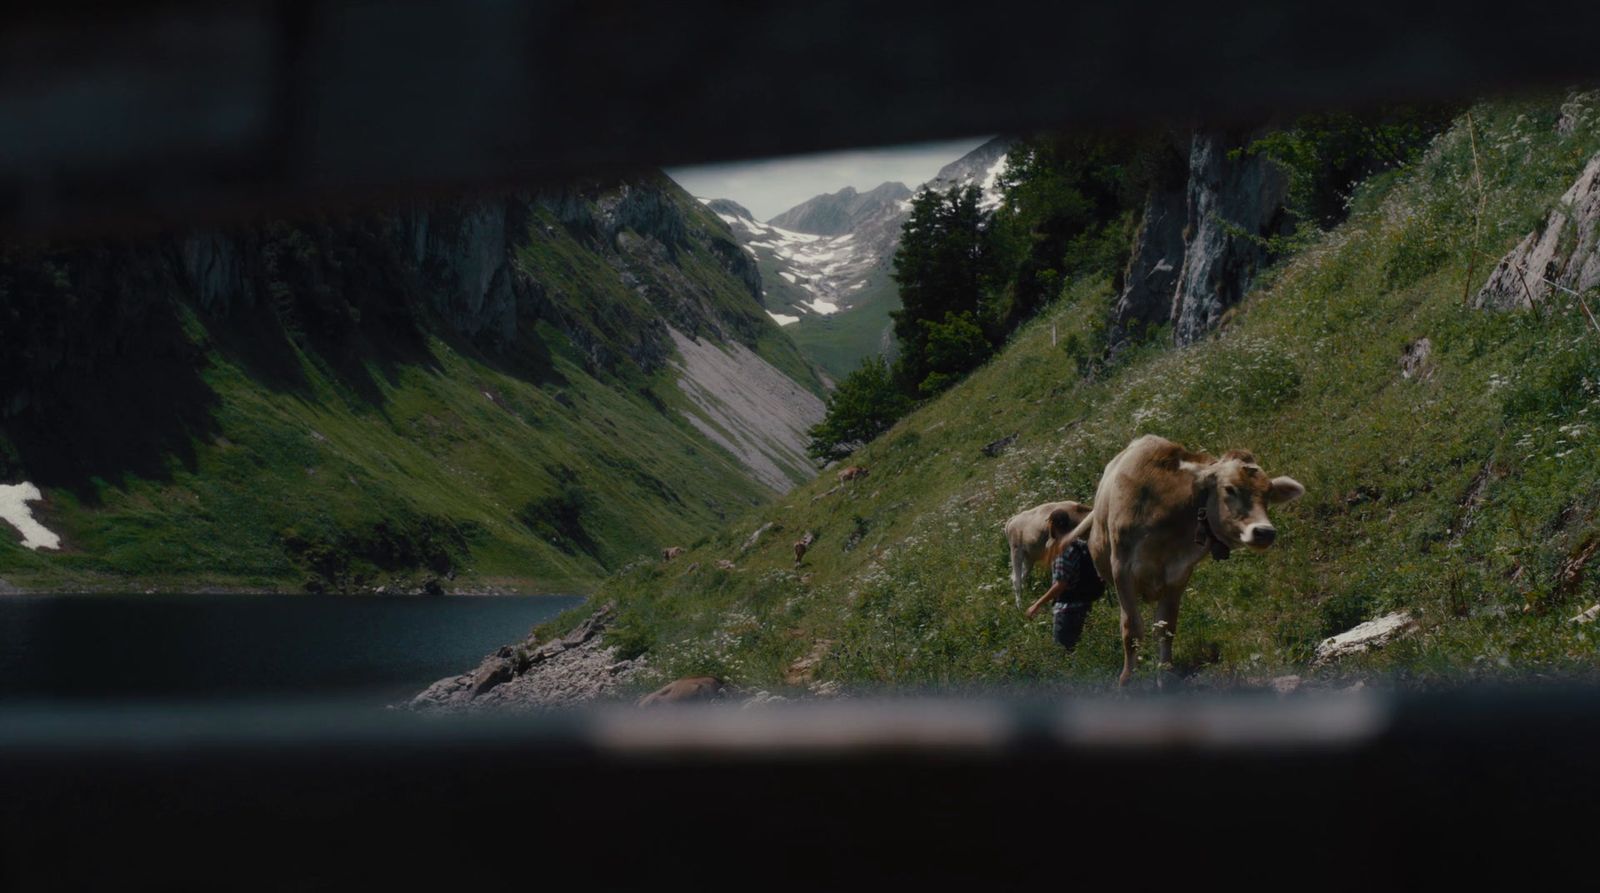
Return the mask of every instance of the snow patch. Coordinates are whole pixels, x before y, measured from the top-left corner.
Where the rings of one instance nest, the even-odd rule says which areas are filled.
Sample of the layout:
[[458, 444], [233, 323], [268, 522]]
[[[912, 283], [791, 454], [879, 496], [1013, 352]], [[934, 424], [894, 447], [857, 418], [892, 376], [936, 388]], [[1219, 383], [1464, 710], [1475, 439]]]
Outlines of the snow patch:
[[797, 277], [786, 271], [781, 271], [779, 274], [783, 279], [791, 284], [797, 284]]
[[1000, 156], [987, 172], [980, 186], [982, 197], [980, 201], [980, 208], [984, 210], [991, 210], [999, 206], [1004, 198], [998, 186], [998, 179], [1003, 170], [1008, 159], [1008, 153]]
[[776, 313], [767, 310], [768, 315], [781, 326], [789, 325], [800, 321], [800, 317]]
[[23, 537], [21, 545], [31, 550], [45, 549], [57, 551], [60, 547], [60, 536], [37, 522], [32, 516], [32, 511], [25, 503], [44, 499], [41, 492], [33, 483], [24, 482], [14, 485], [0, 485], [0, 518], [15, 528]]
[[817, 298], [808, 303], [811, 310], [823, 315], [828, 315], [838, 312], [839, 308], [837, 304]]

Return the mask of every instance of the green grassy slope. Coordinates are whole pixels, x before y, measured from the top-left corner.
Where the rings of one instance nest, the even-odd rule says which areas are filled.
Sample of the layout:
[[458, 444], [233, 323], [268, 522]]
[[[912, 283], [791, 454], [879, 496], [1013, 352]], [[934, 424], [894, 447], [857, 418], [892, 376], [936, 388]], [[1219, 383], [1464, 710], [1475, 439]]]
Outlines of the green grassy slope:
[[857, 303], [847, 310], [827, 316], [806, 315], [798, 322], [785, 327], [785, 331], [807, 357], [836, 381], [854, 371], [865, 358], [881, 353], [887, 339], [892, 343], [892, 335], [890, 313], [900, 307], [897, 288], [887, 267], [874, 272], [860, 291]]
[[[1001, 523], [1014, 512], [1048, 499], [1090, 498], [1103, 464], [1133, 437], [1154, 432], [1204, 450], [1250, 448], [1271, 474], [1291, 474], [1307, 486], [1306, 498], [1273, 511], [1281, 543], [1269, 552], [1202, 564], [1183, 606], [1174, 663], [1199, 684], [1308, 669], [1316, 642], [1384, 611], [1410, 609], [1423, 631], [1389, 649], [1318, 672], [1381, 671], [1416, 680], [1479, 674], [1588, 672], [1596, 664], [1595, 632], [1567, 619], [1600, 598], [1600, 573], [1582, 566], [1600, 539], [1600, 460], [1600, 339], [1571, 307], [1547, 316], [1485, 313], [1463, 306], [1463, 286], [1477, 290], [1497, 258], [1540, 222], [1600, 145], [1600, 125], [1591, 107], [1568, 137], [1556, 133], [1556, 101], [1492, 102], [1472, 112], [1485, 192], [1481, 248], [1476, 248], [1473, 142], [1463, 121], [1441, 137], [1418, 165], [1364, 184], [1348, 221], [1272, 271], [1218, 338], [1181, 350], [1146, 344], [1091, 379], [1050, 335], [1093, 337], [1111, 298], [1104, 283], [1077, 282], [997, 358], [851, 458], [872, 475], [829, 496], [830, 474], [739, 520], [675, 563], [641, 563], [607, 582], [598, 595], [622, 605], [614, 640], [630, 652], [648, 651], [661, 676], [711, 671], [751, 685], [782, 686], [785, 668], [826, 639], [819, 678], [897, 686], [986, 684], [1107, 685], [1121, 661], [1114, 605], [1098, 605], [1077, 654], [1066, 656], [1050, 640], [1047, 618], [1026, 622], [1012, 603]], [[1406, 343], [1431, 338], [1435, 371], [1423, 380], [1401, 378], [1398, 360]], [[789, 544], [810, 529], [820, 538], [798, 569]], [[981, 445], [1013, 432], [1021, 436], [1012, 451], [991, 460]], [[744, 538], [767, 520], [782, 526], [741, 555]]]
[[[742, 342], [811, 390], [822, 390], [816, 375], [714, 252], [723, 224], [662, 177], [657, 186], [688, 234], [670, 253], [661, 240], [624, 229], [611, 247], [571, 220], [603, 217], [615, 191], [593, 190], [568, 196], [559, 220], [555, 203], [532, 203], [515, 264], [538, 289], [539, 307], [523, 309], [516, 343], [488, 350], [456, 335], [421, 305], [389, 292], [344, 313], [357, 321], [330, 342], [318, 339], [297, 279], [286, 274], [277, 306], [218, 314], [162, 285], [146, 310], [176, 327], [156, 359], [128, 360], [86, 376], [78, 392], [118, 377], [140, 379], [144, 368], [177, 369], [195, 379], [182, 395], [155, 378], [128, 390], [126, 419], [94, 400], [65, 401], [33, 429], [0, 423], [0, 472], [41, 483], [48, 497], [34, 515], [65, 538], [65, 551], [31, 553], [0, 535], [0, 577], [26, 589], [243, 587], [277, 589], [411, 587], [430, 577], [452, 577], [446, 588], [509, 587], [524, 591], [587, 591], [612, 568], [669, 543], [686, 542], [773, 496], [730, 456], [696, 432], [681, 413], [697, 411], [677, 387], [665, 325], [722, 343]], [[286, 239], [314, 263], [352, 248], [348, 231], [286, 226]], [[88, 300], [89, 258], [72, 254], [58, 300]], [[164, 402], [186, 406], [183, 425], [160, 422]], [[128, 313], [143, 300], [123, 291], [112, 312]], [[382, 273], [389, 261], [367, 246], [363, 257]], [[381, 310], [410, 315], [399, 322], [376, 319]], [[71, 461], [50, 462], [51, 453], [72, 452]], [[128, 449], [87, 447], [122, 442]]]

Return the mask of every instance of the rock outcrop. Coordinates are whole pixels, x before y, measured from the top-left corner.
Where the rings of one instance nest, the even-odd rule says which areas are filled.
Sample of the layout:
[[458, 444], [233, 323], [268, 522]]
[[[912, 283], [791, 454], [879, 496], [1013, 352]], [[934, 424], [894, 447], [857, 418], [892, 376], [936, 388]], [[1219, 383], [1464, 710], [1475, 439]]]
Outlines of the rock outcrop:
[[1432, 349], [1431, 339], [1424, 337], [1408, 343], [1403, 350], [1400, 362], [1401, 378], [1409, 379], [1424, 380], [1432, 376], [1435, 367], [1431, 357]]
[[204, 230], [191, 233], [179, 240], [179, 250], [182, 266], [201, 309], [209, 313], [217, 313], [233, 305], [250, 306], [253, 302], [253, 290], [247, 288], [245, 277], [245, 265], [239, 249], [238, 240], [220, 231]]
[[1184, 234], [1187, 217], [1187, 194], [1182, 184], [1165, 184], [1151, 190], [1146, 199], [1141, 222], [1135, 238], [1124, 286], [1113, 311], [1111, 343], [1114, 349], [1130, 341], [1139, 340], [1147, 329], [1166, 324], [1170, 319], [1173, 299], [1184, 254]]
[[653, 692], [639, 699], [636, 706], [643, 707], [671, 704], [701, 702], [715, 699], [725, 694], [726, 688], [724, 681], [712, 676], [684, 677], [670, 682]]
[[1575, 183], [1563, 196], [1542, 227], [1528, 234], [1521, 243], [1500, 261], [1476, 297], [1476, 307], [1495, 310], [1524, 309], [1566, 297], [1558, 288], [1583, 293], [1600, 286], [1600, 154], [1589, 161]]
[[1216, 329], [1224, 313], [1244, 298], [1260, 270], [1273, 260], [1264, 240], [1288, 232], [1287, 176], [1265, 156], [1236, 151], [1250, 144], [1255, 134], [1202, 129], [1191, 135], [1181, 187], [1171, 176], [1159, 176], [1146, 201], [1144, 218], [1120, 295], [1112, 313], [1110, 341], [1114, 350], [1147, 329], [1170, 323], [1175, 344], [1194, 343]]
[[602, 634], [616, 616], [610, 605], [600, 608], [575, 629], [559, 639], [538, 643], [533, 636], [513, 645], [504, 646], [484, 659], [473, 671], [437, 681], [409, 702], [409, 709], [457, 711], [491, 708], [534, 709], [571, 706], [616, 694], [646, 663], [642, 660], [619, 660], [614, 647], [606, 645]]
[[1191, 149], [1188, 195], [1188, 239], [1172, 308], [1174, 339], [1179, 345], [1195, 342], [1216, 327], [1224, 311], [1239, 303], [1262, 267], [1272, 258], [1260, 240], [1287, 232], [1287, 177], [1271, 162], [1260, 154], [1233, 158], [1230, 152], [1249, 143], [1249, 139], [1218, 132], [1196, 133]]

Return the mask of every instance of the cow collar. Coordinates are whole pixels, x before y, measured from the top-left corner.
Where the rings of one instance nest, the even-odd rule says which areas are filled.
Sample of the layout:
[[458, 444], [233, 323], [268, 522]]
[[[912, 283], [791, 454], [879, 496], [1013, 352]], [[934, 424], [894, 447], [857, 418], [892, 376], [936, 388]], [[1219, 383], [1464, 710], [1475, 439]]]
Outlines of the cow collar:
[[1203, 501], [1198, 510], [1195, 543], [1201, 545], [1208, 545], [1212, 557], [1217, 560], [1226, 560], [1230, 557], [1231, 549], [1225, 541], [1217, 535], [1209, 519], [1205, 505]]

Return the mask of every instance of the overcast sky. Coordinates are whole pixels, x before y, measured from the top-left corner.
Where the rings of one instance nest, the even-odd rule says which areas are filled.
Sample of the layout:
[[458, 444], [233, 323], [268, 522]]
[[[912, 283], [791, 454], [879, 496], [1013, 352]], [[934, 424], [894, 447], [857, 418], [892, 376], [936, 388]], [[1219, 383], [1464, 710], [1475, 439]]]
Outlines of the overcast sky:
[[933, 177], [942, 167], [991, 139], [984, 136], [961, 140], [900, 146], [895, 148], [849, 151], [736, 163], [669, 169], [667, 173], [690, 193], [703, 199], [729, 198], [749, 209], [759, 221], [767, 220], [819, 194], [835, 192], [849, 185], [862, 192], [889, 181], [899, 181], [912, 188]]

